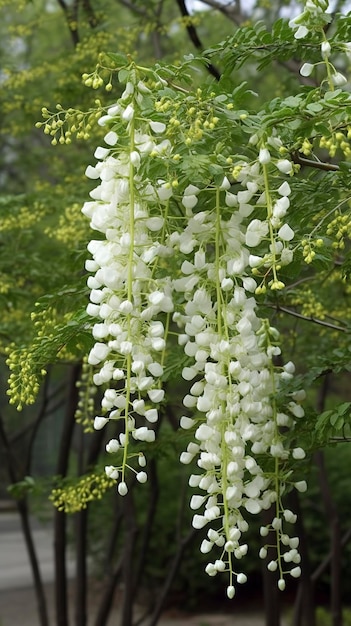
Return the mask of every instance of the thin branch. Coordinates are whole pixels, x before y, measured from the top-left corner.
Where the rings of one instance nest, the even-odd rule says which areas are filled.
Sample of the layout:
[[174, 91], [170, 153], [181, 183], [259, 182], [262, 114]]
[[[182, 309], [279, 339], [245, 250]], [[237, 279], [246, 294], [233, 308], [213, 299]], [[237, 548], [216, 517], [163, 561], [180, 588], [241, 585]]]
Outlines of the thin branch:
[[56, 0], [61, 7], [64, 13], [65, 18], [70, 34], [72, 41], [74, 47], [76, 47], [79, 42], [78, 24], [77, 20], [78, 16], [78, 0], [74, 0], [73, 6], [71, 9], [64, 0]]
[[283, 312], [302, 320], [312, 322], [325, 327], [335, 330], [348, 333], [350, 332], [350, 329], [330, 323], [311, 316], [305, 316], [302, 314], [282, 306], [278, 305], [267, 305], [273, 308], [278, 312]]
[[129, 0], [119, 0], [120, 4], [121, 4], [133, 12], [140, 15], [144, 17], [146, 17], [147, 13], [147, 11], [137, 6], [132, 2]]
[[216, 0], [201, 0], [202, 3], [222, 13], [226, 17], [235, 23], [240, 26], [243, 20], [243, 16], [241, 13], [240, 2], [231, 3], [232, 6], [228, 5], [225, 5], [220, 2]]
[[[332, 556], [331, 550], [323, 560], [314, 571], [312, 575], [312, 581], [315, 582], [317, 581], [327, 568], [329, 566]], [[344, 548], [351, 539], [351, 529], [348, 529], [341, 539], [341, 547]]]
[[294, 163], [304, 166], [322, 170], [325, 171], [339, 171], [340, 168], [337, 165], [314, 160], [306, 159], [300, 156], [300, 155], [297, 151], [292, 154], [292, 156]]
[[87, 16], [88, 22], [91, 28], [93, 29], [98, 25], [99, 21], [90, 2], [90, 0], [82, 0], [82, 6]]
[[[186, 25], [186, 29], [190, 39], [194, 45], [201, 53], [204, 49], [195, 27], [191, 22], [187, 20]], [[190, 16], [185, 3], [185, 0], [176, 0], [178, 6], [181, 14], [185, 18], [189, 18]], [[209, 73], [214, 76], [217, 81], [220, 79], [221, 75], [218, 69], [212, 64], [208, 63], [206, 67]]]

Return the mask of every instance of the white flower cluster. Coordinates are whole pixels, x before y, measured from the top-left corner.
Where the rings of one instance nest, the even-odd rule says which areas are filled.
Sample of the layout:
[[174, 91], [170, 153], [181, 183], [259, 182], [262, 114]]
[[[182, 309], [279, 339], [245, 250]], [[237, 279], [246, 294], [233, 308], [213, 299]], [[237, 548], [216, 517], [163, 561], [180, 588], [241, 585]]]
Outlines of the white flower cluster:
[[[331, 91], [335, 87], [341, 87], [347, 83], [347, 79], [341, 72], [337, 71], [333, 64], [329, 60], [331, 53], [331, 45], [327, 39], [323, 27], [329, 22], [330, 18], [327, 14], [329, 8], [329, 4], [328, 0], [306, 0], [304, 11], [289, 22], [289, 26], [294, 30], [294, 35], [295, 39], [304, 39], [311, 31], [315, 30], [322, 35], [321, 48], [321, 56], [323, 61], [327, 67], [327, 75]], [[322, 62], [314, 63], [304, 62], [300, 69], [300, 74], [306, 78], [311, 75], [316, 65], [318, 65]], [[349, 55], [350, 49], [350, 43], [343, 44], [345, 52]]]
[[302, 39], [306, 37], [310, 31], [316, 24], [316, 20], [325, 14], [329, 7], [329, 3], [328, 0], [306, 0], [304, 9], [302, 13], [290, 20], [289, 25], [295, 32], [294, 37], [297, 39]]
[[[289, 397], [285, 405], [278, 406], [276, 398], [282, 382], [292, 377], [294, 368], [291, 362], [277, 368], [273, 360], [280, 355], [277, 331], [257, 316], [254, 294], [262, 293], [266, 281], [271, 290], [284, 288], [277, 275], [280, 267], [291, 262], [294, 232], [286, 220], [291, 190], [288, 181], [282, 177], [294, 174], [291, 160], [281, 157], [282, 142], [273, 131], [269, 138], [251, 137], [250, 148], [257, 146], [257, 159], [238, 164], [236, 175], [241, 190], [234, 194], [227, 176], [219, 185], [196, 186], [190, 180], [173, 185], [167, 178], [170, 162], [173, 167], [171, 142], [165, 138], [165, 123], [146, 119], [142, 111], [143, 98], [149, 89], [136, 80], [128, 83], [120, 100], [99, 122], [107, 128], [104, 146], [96, 149], [97, 165], [87, 167], [87, 176], [100, 181], [82, 211], [90, 219], [91, 227], [104, 236], [90, 242], [88, 248], [92, 256], [86, 263], [90, 293], [89, 314], [98, 320], [93, 327], [94, 344], [87, 361], [96, 368], [94, 384], [105, 386], [101, 414], [95, 418], [94, 425], [98, 430], [111, 420], [122, 420], [123, 428], [107, 443], [106, 451], [113, 454], [122, 451], [123, 459], [120, 466], [108, 465], [105, 469], [108, 476], [118, 480], [118, 492], [124, 496], [128, 490], [125, 478], [126, 468], [130, 468], [142, 484], [147, 480], [145, 455], [137, 454], [140, 468], [136, 469], [129, 464], [129, 440], [154, 441], [159, 404], [164, 398], [162, 380], [167, 353], [168, 330], [171, 323], [179, 327], [179, 341], [189, 361], [181, 374], [191, 387], [182, 401], [191, 414], [181, 417], [181, 426], [187, 429], [196, 425], [195, 439], [181, 456], [181, 462], [190, 463], [196, 456], [201, 473], [191, 475], [190, 485], [200, 490], [190, 501], [194, 511], [193, 526], [199, 529], [210, 523], [206, 539], [202, 542], [201, 551], [208, 554], [214, 545], [220, 548], [221, 556], [205, 568], [209, 575], [229, 571], [228, 598], [235, 596], [234, 582], [245, 583], [246, 575], [234, 569], [234, 560], [241, 560], [248, 548], [241, 538], [248, 528], [250, 516], [275, 506], [275, 516], [271, 525], [260, 530], [263, 536], [273, 534], [286, 548], [268, 568], [279, 568], [281, 589], [287, 568], [292, 576], [298, 576], [297, 539], [287, 536], [282, 522], [294, 522], [294, 514], [283, 509], [281, 496], [285, 488], [284, 463], [305, 456], [301, 448], [290, 449], [289, 433], [303, 413], [301, 406], [302, 392]], [[156, 157], [166, 165], [153, 169], [150, 163]], [[166, 268], [170, 256], [175, 267], [174, 274]], [[303, 491], [306, 486], [299, 482], [296, 487]]]
[[[120, 478], [119, 491], [122, 495], [127, 492], [124, 474], [127, 460], [129, 435], [140, 441], [153, 441], [155, 437], [153, 426], [158, 419], [158, 405], [164, 397], [161, 381], [166, 340], [164, 323], [159, 319], [160, 314], [170, 314], [173, 310], [170, 278], [155, 279], [154, 270], [159, 258], [171, 255], [173, 251], [162, 244], [163, 218], [156, 189], [139, 174], [141, 165], [151, 152], [161, 154], [169, 150], [169, 142], [160, 140], [157, 135], [164, 130], [164, 125], [159, 123], [150, 124], [147, 129], [135, 128], [136, 111], [147, 89], [141, 82], [136, 85], [128, 83], [120, 102], [111, 108], [99, 122], [102, 126], [112, 127], [105, 136], [106, 147], [98, 147], [95, 153], [98, 163], [87, 168], [86, 174], [90, 179], [100, 179], [98, 186], [90, 193], [92, 200], [84, 204], [82, 211], [90, 220], [91, 228], [104, 234], [104, 238], [90, 241], [88, 249], [92, 256], [86, 263], [86, 269], [94, 274], [88, 278], [90, 302], [87, 308], [88, 313], [99, 320], [93, 325], [93, 336], [96, 342], [89, 354], [88, 362], [99, 368], [94, 377], [94, 384], [107, 386], [102, 401], [103, 415], [95, 418], [94, 427], [99, 430], [110, 420], [124, 419], [124, 432], [107, 444], [107, 451], [115, 453], [121, 446], [125, 451], [120, 477], [118, 467], [106, 466], [106, 473], [113, 478]], [[119, 139], [112, 126], [118, 119], [126, 135]], [[137, 480], [145, 482], [146, 472], [137, 472]], [[158, 214], [154, 215], [150, 209], [157, 203]], [[144, 457], [139, 455], [139, 460], [144, 464]]]
[[[287, 181], [281, 182], [276, 190], [270, 191], [264, 171], [272, 160], [267, 146], [260, 149], [257, 163], [242, 167], [239, 176], [242, 188], [236, 195], [230, 193], [228, 181], [224, 179], [220, 187], [212, 191], [215, 196], [212, 210], [192, 212], [202, 191], [193, 186], [184, 190], [183, 203], [187, 210], [187, 225], [181, 233], [173, 233], [170, 240], [187, 256], [181, 267], [183, 276], [173, 282], [175, 290], [184, 294], [184, 312], [174, 312], [173, 318], [184, 332], [179, 335], [179, 341], [191, 362], [182, 371], [183, 379], [193, 382], [183, 401], [185, 407], [203, 417], [194, 419], [184, 414], [180, 425], [187, 430], [196, 424], [195, 439], [181, 455], [181, 462], [188, 464], [197, 456], [202, 473], [190, 476], [190, 485], [201, 491], [190, 500], [193, 511], [204, 507], [203, 514], [194, 513], [193, 526], [199, 529], [211, 524], [200, 550], [207, 554], [215, 545], [222, 550], [221, 558], [207, 564], [206, 571], [211, 576], [223, 571], [229, 571], [228, 598], [235, 594], [234, 579], [241, 584], [246, 578], [243, 573], [234, 571], [233, 558], [239, 560], [246, 554], [248, 547], [241, 539], [248, 527], [247, 514], [257, 514], [275, 504], [276, 514], [271, 526], [262, 532], [273, 532], [289, 549], [271, 565], [270, 569], [279, 567], [281, 581], [287, 569], [281, 563], [298, 563], [297, 540], [283, 533], [283, 519], [293, 523], [294, 516], [283, 510], [280, 497], [285, 488], [280, 483], [280, 464], [290, 458], [304, 458], [302, 449], [289, 450], [281, 428], [294, 428], [295, 417], [303, 417], [304, 411], [298, 402], [303, 398], [303, 392], [290, 400], [284, 412], [277, 407], [275, 397], [281, 380], [291, 379], [294, 369], [291, 362], [280, 368], [274, 366], [273, 359], [280, 355], [277, 331], [256, 316], [256, 300], [246, 292], [257, 292], [256, 281], [248, 275], [251, 267], [264, 266], [275, 269], [278, 260], [283, 265], [293, 260], [289, 244], [295, 234], [284, 220], [289, 204], [290, 187]], [[253, 256], [250, 251], [264, 240], [268, 241], [269, 252], [261, 256]], [[274, 165], [280, 172], [291, 173], [292, 166], [289, 160], [277, 160]], [[262, 212], [262, 206], [266, 206], [266, 219], [251, 219], [253, 213]], [[223, 216], [227, 207], [237, 208], [226, 220]], [[276, 137], [270, 141], [276, 149], [281, 143]], [[269, 472], [265, 468], [266, 458], [271, 458]], [[299, 572], [296, 567], [290, 572], [294, 577]]]

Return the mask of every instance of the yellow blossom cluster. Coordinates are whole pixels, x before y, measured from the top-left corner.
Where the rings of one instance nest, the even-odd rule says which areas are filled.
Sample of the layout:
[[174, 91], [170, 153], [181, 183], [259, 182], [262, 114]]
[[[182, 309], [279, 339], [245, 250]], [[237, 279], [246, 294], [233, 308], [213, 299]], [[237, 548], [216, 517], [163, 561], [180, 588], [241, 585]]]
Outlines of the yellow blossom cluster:
[[319, 248], [323, 247], [324, 243], [323, 238], [313, 239], [310, 238], [301, 240], [302, 250], [302, 254], [305, 262], [308, 264], [312, 263], [312, 262], [316, 256], [315, 248]]
[[79, 110], [71, 108], [67, 110], [63, 109], [62, 105], [58, 104], [56, 106], [57, 112], [50, 111], [45, 107], [42, 108], [42, 116], [45, 121], [36, 123], [37, 128], [43, 128], [44, 134], [52, 136], [52, 146], [57, 144], [66, 145], [70, 144], [72, 135], [76, 135], [76, 139], [89, 139], [92, 127], [101, 114], [102, 109], [100, 100], [95, 100], [96, 108], [83, 112]]
[[1, 217], [0, 226], [0, 232], [10, 231], [16, 229], [20, 226], [22, 230], [32, 227], [37, 222], [41, 220], [45, 212], [45, 207], [37, 202], [31, 207], [26, 206], [16, 207], [12, 207], [10, 213]]
[[7, 394], [10, 398], [9, 402], [17, 407], [20, 412], [24, 405], [34, 404], [39, 391], [41, 379], [46, 375], [46, 363], [54, 358], [71, 362], [75, 357], [64, 343], [57, 345], [57, 337], [59, 337], [62, 326], [68, 323], [72, 315], [71, 313], [61, 314], [53, 307], [46, 308], [31, 314], [36, 334], [30, 347], [16, 347], [14, 343], [7, 347], [5, 351], [7, 356], [6, 363], [10, 371]]
[[299, 307], [301, 311], [301, 314], [307, 318], [314, 318], [324, 320], [328, 312], [325, 307], [320, 301], [317, 297], [316, 293], [313, 292], [312, 289], [303, 289], [295, 296], [291, 300], [291, 305], [294, 306]]
[[348, 214], [343, 214], [337, 211], [336, 211], [332, 220], [328, 224], [326, 232], [327, 236], [333, 239], [332, 248], [343, 250], [345, 247], [345, 239], [351, 239], [351, 216]]
[[94, 400], [97, 392], [97, 387], [93, 383], [94, 367], [88, 364], [87, 357], [84, 357], [82, 365], [82, 371], [80, 379], [77, 383], [79, 397], [75, 414], [76, 421], [83, 426], [85, 432], [94, 432], [93, 423], [95, 412], [95, 404]]
[[40, 386], [40, 378], [46, 373], [44, 369], [40, 371], [40, 366], [38, 371], [39, 364], [32, 351], [27, 348], [21, 348], [15, 349], [14, 344], [6, 349], [8, 356], [6, 363], [11, 373], [8, 380], [8, 387], [7, 394], [10, 398], [8, 403], [16, 405], [18, 411], [21, 411], [24, 405], [29, 405], [35, 402]]
[[319, 147], [328, 151], [330, 157], [335, 157], [337, 150], [341, 150], [341, 151], [346, 158], [350, 157], [351, 155], [350, 141], [351, 137], [351, 127], [347, 127], [346, 134], [342, 131], [338, 131], [334, 133], [328, 137], [323, 136], [320, 138]]
[[77, 202], [63, 209], [65, 210], [59, 217], [58, 225], [54, 229], [51, 227], [47, 227], [44, 232], [51, 238], [53, 238], [62, 243], [72, 246], [76, 246], [79, 241], [85, 241], [88, 229], [87, 227], [86, 220], [81, 212], [81, 207]]
[[105, 470], [100, 473], [96, 472], [81, 477], [78, 481], [73, 484], [59, 488], [53, 489], [49, 498], [57, 509], [66, 513], [76, 513], [83, 509], [87, 508], [88, 503], [97, 500], [101, 499], [107, 490], [115, 486], [115, 480], [107, 477]]

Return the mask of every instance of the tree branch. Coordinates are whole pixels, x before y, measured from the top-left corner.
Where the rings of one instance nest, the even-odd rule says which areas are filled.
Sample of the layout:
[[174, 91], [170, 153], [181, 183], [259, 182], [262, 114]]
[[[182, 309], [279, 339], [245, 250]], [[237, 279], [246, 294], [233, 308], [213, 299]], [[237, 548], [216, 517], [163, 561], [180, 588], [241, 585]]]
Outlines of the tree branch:
[[302, 320], [312, 322], [325, 327], [347, 333], [350, 332], [349, 328], [344, 327], [333, 324], [317, 318], [304, 316], [304, 315], [293, 310], [281, 306], [278, 304], [276, 305], [267, 305], [273, 308], [275, 308], [277, 312], [283, 312]]
[[292, 154], [293, 162], [302, 166], [311, 167], [325, 171], [339, 171], [339, 168], [336, 164], [326, 163], [319, 161], [314, 161], [310, 159], [306, 159], [300, 156], [300, 155], [297, 151]]
[[[190, 21], [186, 21], [186, 29], [190, 39], [194, 45], [201, 53], [204, 49], [195, 27]], [[178, 6], [181, 14], [184, 18], [189, 18], [190, 16], [185, 3], [185, 0], [176, 0]], [[209, 73], [215, 77], [217, 81], [220, 79], [221, 75], [218, 69], [210, 63], [206, 66]]]
[[133, 12], [144, 17], [146, 17], [147, 13], [147, 11], [135, 5], [132, 1], [128, 0], [119, 0], [120, 4], [121, 4]]
[[201, 0], [202, 3], [222, 13], [226, 17], [235, 23], [239, 26], [243, 22], [243, 17], [241, 11], [240, 1], [231, 2], [230, 5], [225, 5], [220, 2], [216, 0]]
[[61, 7], [64, 13], [65, 18], [70, 34], [72, 41], [74, 47], [76, 47], [79, 42], [78, 23], [78, 0], [75, 0], [71, 9], [65, 2], [65, 0], [56, 0]]

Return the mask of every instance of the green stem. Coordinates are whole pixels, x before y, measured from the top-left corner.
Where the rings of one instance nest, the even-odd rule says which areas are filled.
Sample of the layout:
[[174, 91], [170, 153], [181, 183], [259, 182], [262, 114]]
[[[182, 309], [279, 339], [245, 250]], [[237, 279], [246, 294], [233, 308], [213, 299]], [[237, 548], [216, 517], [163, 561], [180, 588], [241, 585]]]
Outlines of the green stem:
[[263, 170], [265, 191], [267, 212], [267, 218], [269, 229], [269, 234], [271, 242], [272, 258], [273, 256], [272, 264], [273, 278], [276, 282], [278, 279], [276, 271], [277, 258], [276, 249], [276, 244], [274, 236], [274, 232], [273, 227], [271, 221], [273, 214], [272, 199], [270, 194], [270, 190], [268, 173], [268, 169], [267, 165], [263, 164], [262, 166]]
[[[134, 177], [134, 167], [131, 161], [129, 163], [129, 202], [130, 206], [129, 221], [130, 245], [128, 259], [127, 294], [127, 299], [132, 303], [133, 295], [132, 289], [133, 285], [133, 268], [134, 250], [135, 228], [135, 200]], [[129, 439], [129, 429], [128, 422], [130, 399], [131, 394], [130, 383], [132, 371], [132, 355], [129, 353], [126, 360], [126, 403], [124, 416], [125, 426], [125, 437], [122, 466], [122, 481], [125, 481], [125, 471], [127, 463]], [[130, 140], [130, 154], [134, 149], [135, 145], [134, 138], [134, 118], [131, 119], [129, 128]], [[128, 340], [132, 342], [131, 313], [127, 313], [127, 324]]]

